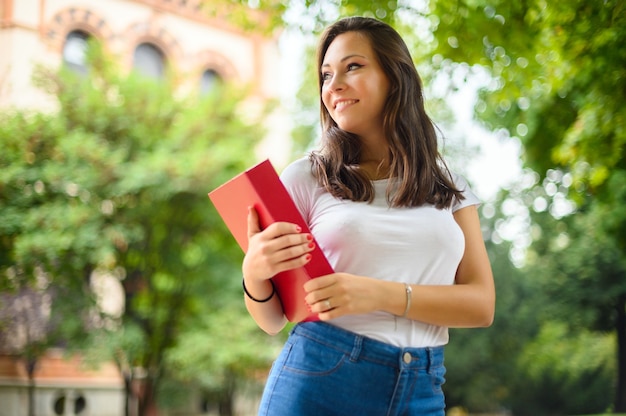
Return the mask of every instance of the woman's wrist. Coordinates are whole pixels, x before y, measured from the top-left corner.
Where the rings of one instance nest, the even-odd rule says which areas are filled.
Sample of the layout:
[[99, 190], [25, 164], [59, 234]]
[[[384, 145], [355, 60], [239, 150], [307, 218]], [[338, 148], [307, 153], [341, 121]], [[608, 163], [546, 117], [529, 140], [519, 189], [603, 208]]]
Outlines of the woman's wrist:
[[412, 298], [412, 288], [409, 284], [405, 283], [404, 282], [405, 293], [406, 299], [404, 312], [402, 316], [403, 318], [407, 318], [411, 308]]
[[380, 309], [388, 312], [400, 318], [409, 318], [414, 305], [413, 298], [413, 286], [407, 283], [403, 282], [379, 281], [381, 285], [378, 295], [381, 303]]
[[252, 293], [246, 285], [246, 281], [244, 277], [242, 280], [242, 285], [245, 295], [250, 299], [255, 302], [260, 303], [264, 303], [269, 301], [275, 296], [276, 290], [274, 284], [272, 280], [268, 280], [271, 286], [271, 292], [269, 295], [261, 296], [257, 296], [254, 294], [259, 293], [255, 290], [252, 290]]

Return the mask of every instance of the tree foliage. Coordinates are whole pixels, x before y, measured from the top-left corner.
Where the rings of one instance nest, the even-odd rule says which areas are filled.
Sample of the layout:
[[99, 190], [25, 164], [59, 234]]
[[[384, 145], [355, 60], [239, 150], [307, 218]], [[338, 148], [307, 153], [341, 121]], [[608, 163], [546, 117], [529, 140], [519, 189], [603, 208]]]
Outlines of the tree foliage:
[[[207, 96], [178, 97], [176, 80], [148, 80], [136, 74], [123, 74], [94, 46], [89, 74], [85, 78], [64, 70], [59, 72], [42, 69], [38, 83], [58, 99], [58, 110], [48, 114], [14, 110], [3, 114], [0, 124], [0, 140], [3, 150], [0, 156], [0, 268], [4, 293], [18, 293], [26, 288], [53, 291], [51, 320], [76, 329], [54, 337], [61, 325], [52, 326], [45, 335], [48, 344], [75, 345], [89, 333], [102, 347], [108, 347], [107, 357], [115, 357], [129, 385], [138, 376], [145, 386], [140, 401], [142, 413], [154, 405], [162, 377], [183, 377], [167, 364], [166, 356], [200, 316], [211, 316], [240, 293], [239, 276], [241, 253], [207, 197], [207, 193], [251, 164], [253, 145], [261, 139], [262, 130], [248, 113], [244, 123], [239, 104], [246, 92], [226, 87]], [[118, 283], [123, 309], [108, 315], [101, 308], [102, 299], [94, 286], [95, 278], [104, 275]], [[250, 329], [232, 332], [242, 337], [220, 343], [218, 329], [208, 326], [206, 337], [215, 340], [207, 355], [219, 367], [221, 350], [228, 350], [234, 344], [246, 344]], [[242, 307], [233, 311], [232, 325], [238, 325], [234, 316], [245, 316]]]
[[626, 93], [626, 50], [623, 46], [626, 39], [626, 11], [623, 2], [575, 0], [555, 3], [538, 0], [528, 2], [470, 1], [432, 1], [431, 11], [439, 20], [435, 33], [439, 41], [435, 51], [453, 60], [482, 65], [490, 69], [495, 81], [483, 94], [483, 102], [478, 104], [480, 118], [494, 129], [503, 128], [523, 139], [527, 165], [540, 173], [550, 168], [563, 167], [573, 171], [576, 180], [595, 188], [604, 184], [613, 169], [624, 169], [624, 155], [626, 115], [622, 104]]
[[[477, 109], [478, 118], [492, 129], [502, 129], [523, 141], [525, 166], [538, 172], [542, 180], [537, 188], [547, 192], [539, 198], [549, 202], [550, 212], [558, 203], [558, 198], [568, 197], [579, 205], [574, 218], [567, 220], [557, 215], [558, 221], [541, 221], [534, 216], [535, 229], [541, 230], [533, 244], [531, 253], [537, 261], [547, 264], [545, 278], [554, 300], [567, 306], [568, 316], [586, 315], [587, 329], [606, 330], [610, 327], [617, 335], [617, 370], [614, 411], [626, 411], [626, 314], [623, 259], [625, 255], [623, 201], [626, 133], [626, 109], [623, 105], [626, 94], [626, 15], [623, 2], [613, 1], [600, 2], [580, 0], [553, 3], [540, 1], [508, 2], [432, 1], [431, 10], [439, 19], [434, 35], [439, 41], [435, 51], [450, 59], [488, 68], [494, 81], [483, 91]], [[550, 179], [550, 172], [558, 173], [559, 181]], [[561, 246], [555, 245], [551, 233], [558, 237]], [[573, 225], [564, 230], [566, 222]]]

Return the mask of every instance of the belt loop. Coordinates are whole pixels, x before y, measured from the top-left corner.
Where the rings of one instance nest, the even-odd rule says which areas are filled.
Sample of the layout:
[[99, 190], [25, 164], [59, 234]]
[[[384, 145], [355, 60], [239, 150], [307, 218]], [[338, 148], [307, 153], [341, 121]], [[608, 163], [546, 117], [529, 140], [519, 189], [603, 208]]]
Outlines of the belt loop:
[[354, 345], [350, 356], [350, 360], [353, 362], [357, 361], [360, 354], [362, 348], [363, 338], [363, 337], [358, 335], [354, 337]]
[[427, 373], [431, 375], [431, 371], [433, 359], [433, 349], [430, 347], [428, 347], [427, 350]]

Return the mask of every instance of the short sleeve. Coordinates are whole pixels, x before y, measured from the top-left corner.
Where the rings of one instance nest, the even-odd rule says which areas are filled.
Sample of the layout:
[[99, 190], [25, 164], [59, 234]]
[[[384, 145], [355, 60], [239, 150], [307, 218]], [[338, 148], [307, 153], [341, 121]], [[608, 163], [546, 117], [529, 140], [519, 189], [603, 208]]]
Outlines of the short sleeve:
[[317, 183], [312, 173], [310, 161], [306, 158], [301, 158], [288, 165], [281, 173], [280, 178], [297, 207], [307, 222], [309, 222], [311, 210], [314, 203], [313, 199], [316, 193]]
[[452, 206], [452, 212], [455, 212], [460, 209], [473, 205], [480, 205], [481, 201], [480, 200], [471, 189], [465, 178], [463, 176], [453, 173], [452, 174], [452, 178], [456, 187], [463, 193], [464, 199], [460, 200], [456, 198], [455, 199]]

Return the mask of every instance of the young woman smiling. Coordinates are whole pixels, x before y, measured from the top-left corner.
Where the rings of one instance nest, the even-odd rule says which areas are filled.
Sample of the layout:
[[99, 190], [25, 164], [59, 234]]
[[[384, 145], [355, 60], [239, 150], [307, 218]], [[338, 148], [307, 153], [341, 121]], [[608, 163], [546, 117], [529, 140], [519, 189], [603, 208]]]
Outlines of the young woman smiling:
[[[483, 241], [476, 206], [480, 203], [463, 178], [448, 170], [438, 150], [435, 128], [424, 109], [421, 81], [405, 43], [392, 27], [375, 19], [350, 16], [328, 27], [319, 41], [318, 60], [323, 139], [320, 149], [289, 165], [280, 176], [336, 273], [313, 279], [305, 285], [307, 303], [321, 320], [295, 324], [283, 349], [272, 367], [259, 409], [259, 415], [283, 416], [330, 415], [445, 415], [443, 356], [449, 327], [483, 327], [491, 324], [495, 312], [495, 293], [492, 272]], [[249, 248], [242, 265], [248, 312], [262, 329], [273, 335], [282, 330], [287, 322], [270, 280], [279, 271], [303, 266], [309, 261], [313, 243], [294, 224], [278, 222], [261, 231], [255, 210], [251, 209], [248, 218]]]

